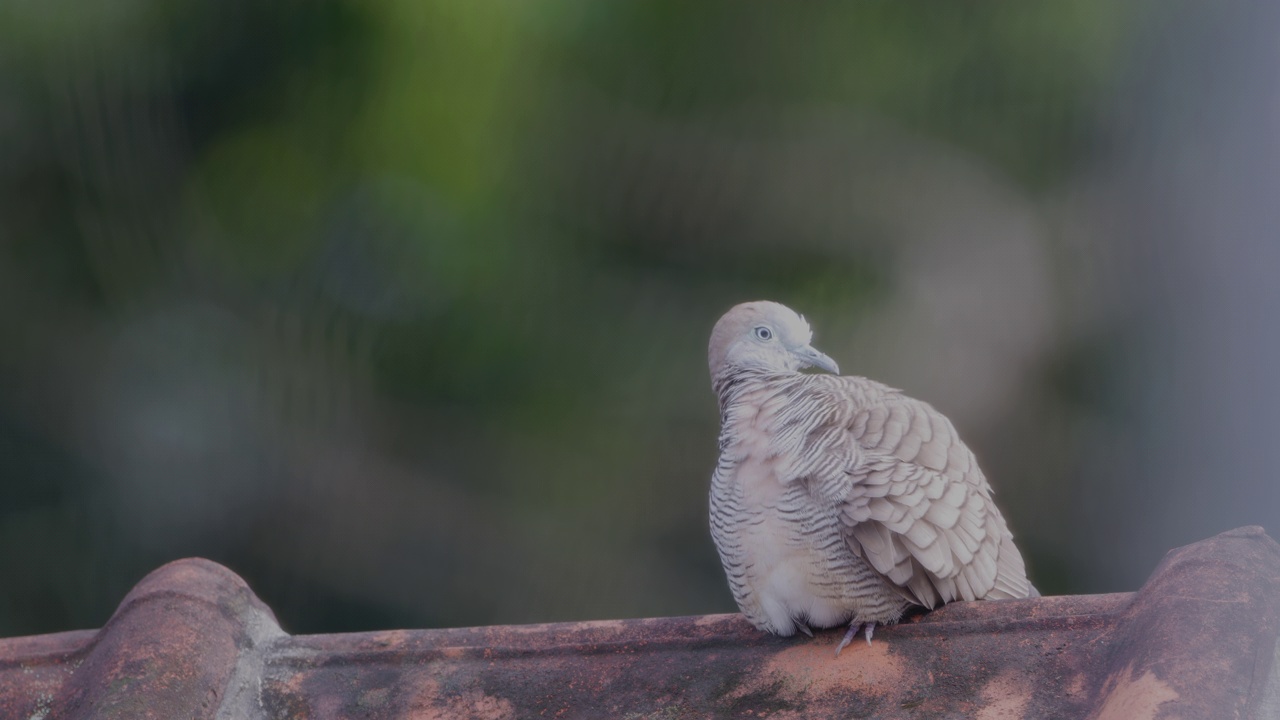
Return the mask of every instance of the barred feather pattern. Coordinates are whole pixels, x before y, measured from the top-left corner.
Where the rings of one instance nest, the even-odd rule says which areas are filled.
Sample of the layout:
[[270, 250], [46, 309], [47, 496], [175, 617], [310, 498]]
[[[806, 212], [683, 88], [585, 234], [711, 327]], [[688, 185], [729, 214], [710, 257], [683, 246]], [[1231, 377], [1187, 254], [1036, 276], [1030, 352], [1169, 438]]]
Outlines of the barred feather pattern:
[[802, 626], [830, 627], [850, 622], [895, 623], [912, 604], [931, 608], [955, 600], [1020, 598], [1038, 595], [1027, 579], [1023, 561], [980, 469], [946, 417], [927, 404], [867, 378], [779, 372], [725, 365], [712, 378], [721, 409], [720, 455], [709, 491], [711, 530], [737, 605], [756, 628], [790, 636]]

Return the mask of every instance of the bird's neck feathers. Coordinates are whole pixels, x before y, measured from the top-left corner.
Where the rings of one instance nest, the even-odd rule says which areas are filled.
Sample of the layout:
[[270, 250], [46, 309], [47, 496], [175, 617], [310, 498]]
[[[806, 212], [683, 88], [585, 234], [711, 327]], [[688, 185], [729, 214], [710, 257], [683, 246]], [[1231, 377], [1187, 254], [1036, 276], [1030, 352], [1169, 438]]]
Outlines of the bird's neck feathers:
[[742, 366], [729, 364], [722, 367], [712, 378], [712, 387], [718, 399], [722, 415], [743, 396], [769, 383], [801, 376], [800, 372], [771, 370], [757, 367]]

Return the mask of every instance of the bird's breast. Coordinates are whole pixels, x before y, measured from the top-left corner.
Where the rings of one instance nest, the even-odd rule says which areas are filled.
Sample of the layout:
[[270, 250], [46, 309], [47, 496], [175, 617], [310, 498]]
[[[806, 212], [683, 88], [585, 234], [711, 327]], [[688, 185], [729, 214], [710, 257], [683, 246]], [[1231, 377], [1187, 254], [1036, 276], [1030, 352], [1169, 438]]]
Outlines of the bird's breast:
[[[797, 619], [816, 627], [829, 627], [846, 622], [870, 600], [876, 602], [888, 591], [881, 578], [848, 548], [835, 511], [815, 503], [802, 483], [781, 483], [775, 469], [777, 460], [763, 453], [740, 450], [722, 470], [728, 470], [713, 485], [713, 536], [716, 528], [715, 508], [734, 508], [735, 514], [720, 518], [721, 532], [716, 539], [734, 595], [742, 611], [756, 626], [785, 636], [794, 633]], [[717, 491], [725, 500], [717, 504]], [[739, 574], [736, 582], [732, 575], [735, 569]]]

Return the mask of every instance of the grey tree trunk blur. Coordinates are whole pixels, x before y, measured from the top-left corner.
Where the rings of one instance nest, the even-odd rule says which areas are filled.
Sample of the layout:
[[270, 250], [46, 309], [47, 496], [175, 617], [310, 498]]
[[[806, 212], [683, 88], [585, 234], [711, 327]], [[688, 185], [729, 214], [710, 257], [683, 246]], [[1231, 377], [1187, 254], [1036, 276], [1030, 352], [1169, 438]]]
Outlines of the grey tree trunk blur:
[[1101, 297], [1090, 303], [1099, 334], [1117, 342], [1115, 387], [1125, 388], [1110, 420], [1092, 428], [1078, 482], [1084, 487], [1075, 510], [1081, 521], [1077, 561], [1097, 570], [1082, 586], [1091, 590], [1131, 586], [1168, 549], [1246, 523], [1263, 524], [1275, 536], [1280, 530], [1280, 251], [1280, 4], [1255, 0], [1211, 1], [1181, 2], [1166, 31], [1151, 35], [1151, 45], [1139, 49], [1133, 75], [1117, 103], [1118, 151], [1094, 197], [1102, 218], [1085, 254], [1097, 259], [1090, 269]]

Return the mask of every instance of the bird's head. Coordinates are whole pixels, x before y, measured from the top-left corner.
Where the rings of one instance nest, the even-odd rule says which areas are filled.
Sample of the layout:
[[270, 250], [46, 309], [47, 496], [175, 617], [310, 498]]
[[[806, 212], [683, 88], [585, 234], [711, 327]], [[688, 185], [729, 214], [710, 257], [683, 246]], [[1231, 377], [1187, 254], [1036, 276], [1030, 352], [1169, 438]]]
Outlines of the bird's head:
[[776, 372], [794, 372], [806, 367], [816, 367], [838, 375], [839, 369], [835, 361], [811, 346], [812, 332], [804, 318], [785, 306], [768, 300], [738, 304], [720, 318], [713, 329], [709, 346], [709, 366], [713, 378], [729, 368], [757, 369]]

